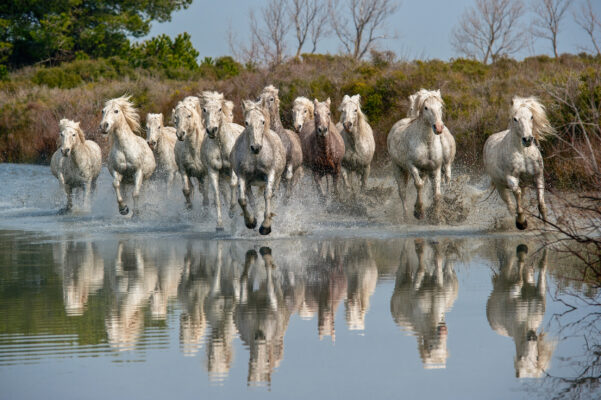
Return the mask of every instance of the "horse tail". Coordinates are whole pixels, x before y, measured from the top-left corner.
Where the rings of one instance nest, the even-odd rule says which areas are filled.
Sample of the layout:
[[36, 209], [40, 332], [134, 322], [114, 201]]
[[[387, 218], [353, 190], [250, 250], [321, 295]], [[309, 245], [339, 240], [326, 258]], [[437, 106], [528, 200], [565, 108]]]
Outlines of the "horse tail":
[[481, 203], [486, 202], [492, 195], [495, 191], [495, 188], [491, 181], [490, 187], [489, 185], [490, 191], [486, 197], [485, 199], [478, 201]]

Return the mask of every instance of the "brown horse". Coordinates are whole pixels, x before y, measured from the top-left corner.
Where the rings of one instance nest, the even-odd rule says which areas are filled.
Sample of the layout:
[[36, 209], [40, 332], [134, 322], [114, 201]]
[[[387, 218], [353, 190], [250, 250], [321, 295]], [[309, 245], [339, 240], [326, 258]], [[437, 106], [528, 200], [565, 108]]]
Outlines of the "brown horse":
[[339, 132], [331, 118], [330, 106], [331, 102], [329, 98], [324, 102], [319, 102], [316, 98], [314, 101], [314, 120], [312, 124], [309, 120], [303, 127], [300, 135], [302, 143], [303, 154], [305, 165], [313, 171], [313, 176], [319, 193], [321, 197], [325, 197], [325, 193], [322, 189], [320, 182], [323, 176], [331, 175], [333, 179], [334, 192], [337, 196], [338, 179], [341, 171], [341, 162], [345, 152], [345, 147], [344, 142]]

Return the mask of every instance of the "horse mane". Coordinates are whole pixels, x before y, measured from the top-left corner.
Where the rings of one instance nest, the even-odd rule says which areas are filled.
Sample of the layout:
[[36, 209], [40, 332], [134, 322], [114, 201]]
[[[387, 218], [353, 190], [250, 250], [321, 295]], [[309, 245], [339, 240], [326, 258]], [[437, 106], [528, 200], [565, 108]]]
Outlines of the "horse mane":
[[533, 135], [537, 141], [542, 141], [556, 132], [551, 125], [546, 114], [546, 108], [535, 96], [527, 97], [522, 97], [516, 96], [512, 99], [511, 114], [513, 115], [522, 107], [527, 107], [532, 114], [533, 118]]
[[205, 104], [211, 101], [224, 102], [224, 95], [221, 93], [214, 91], [204, 91], [199, 95], [203, 104]]
[[359, 126], [360, 126], [362, 122], [367, 122], [367, 116], [362, 112], [361, 105], [361, 95], [357, 94], [352, 96], [345, 95], [340, 105], [338, 111], [342, 111], [343, 106], [347, 103], [350, 102], [356, 105], [356, 107], [357, 105]]
[[76, 122], [68, 119], [61, 119], [59, 123], [59, 129], [61, 132], [66, 129], [70, 128], [74, 129], [77, 133], [82, 143], [85, 143], [86, 140], [85, 135], [83, 131], [80, 126], [80, 122]]
[[418, 91], [412, 94], [408, 97], [409, 103], [409, 107], [407, 115], [407, 117], [413, 118], [417, 117], [417, 112], [416, 114], [417, 106], [417, 100], [419, 96], [425, 96], [429, 91], [423, 88]]
[[233, 115], [234, 103], [229, 100], [225, 100], [223, 104], [223, 113], [225, 114], [226, 120], [227, 122], [232, 123], [233, 123]]
[[434, 98], [440, 102], [444, 107], [444, 102], [441, 96], [440, 90], [432, 91], [424, 89], [420, 89], [415, 95], [416, 95], [414, 102], [414, 109], [413, 111], [414, 115], [413, 119], [417, 119], [421, 117], [423, 108], [426, 101], [431, 98]]
[[310, 118], [313, 118], [314, 110], [314, 105], [312, 101], [305, 97], [298, 97], [294, 100], [293, 105], [293, 107], [299, 106], [303, 106], [309, 109], [310, 111]]
[[123, 96], [109, 100], [105, 103], [105, 107], [114, 104], [120, 108], [129, 127], [133, 133], [139, 132], [140, 128], [140, 118], [137, 110], [134, 105], [130, 100], [132, 95], [123, 95]]

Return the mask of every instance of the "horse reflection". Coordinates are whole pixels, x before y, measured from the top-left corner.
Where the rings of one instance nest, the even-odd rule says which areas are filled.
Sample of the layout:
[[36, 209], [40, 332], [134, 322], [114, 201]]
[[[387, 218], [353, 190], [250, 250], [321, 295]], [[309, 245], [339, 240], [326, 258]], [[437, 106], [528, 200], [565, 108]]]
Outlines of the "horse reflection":
[[[254, 250], [250, 250], [246, 253], [244, 269], [241, 280], [240, 302], [235, 311], [235, 322], [242, 340], [249, 348], [250, 353], [248, 379], [248, 384], [270, 383], [273, 370], [278, 367], [283, 357], [284, 345], [284, 335], [286, 331], [290, 316], [288, 308], [284, 306], [284, 300], [280, 283], [274, 277], [275, 266], [271, 253], [271, 249], [267, 247], [261, 247], [260, 252], [264, 265], [262, 270], [257, 267], [258, 256]], [[254, 281], [258, 281], [258, 288], [254, 289]]]
[[54, 258], [61, 267], [63, 278], [63, 299], [66, 313], [70, 316], [79, 316], [83, 314], [88, 301], [89, 295], [92, 294], [102, 287], [104, 279], [104, 262], [97, 250], [95, 245], [90, 242], [70, 242], [61, 242], [55, 249]]
[[194, 249], [189, 242], [184, 260], [184, 264], [182, 278], [178, 292], [178, 296], [182, 309], [180, 316], [180, 346], [185, 356], [194, 356], [198, 351], [202, 345], [207, 323], [205, 312], [205, 302], [211, 291], [211, 281], [207, 264], [207, 259], [203, 256], [207, 249]]
[[236, 246], [230, 243], [218, 242], [215, 248], [216, 252], [212, 252], [211, 262], [207, 264], [212, 278], [209, 294], [204, 303], [205, 311], [211, 330], [208, 338], [207, 349], [207, 368], [210, 378], [218, 380], [224, 378], [229, 372], [233, 359], [233, 340], [237, 333], [234, 321], [234, 311], [240, 296], [240, 282], [241, 268]]
[[318, 245], [316, 257], [310, 261], [311, 265], [307, 273], [308, 276], [306, 284], [304, 301], [300, 313], [301, 317], [305, 319], [311, 318], [316, 312], [318, 316], [318, 331], [320, 340], [325, 336], [330, 336], [335, 342], [335, 315], [339, 304], [345, 297], [347, 289], [347, 282], [343, 267], [343, 248], [340, 243], [332, 242], [323, 242]]
[[345, 315], [348, 326], [350, 330], [365, 330], [365, 317], [369, 307], [371, 295], [375, 292], [378, 276], [377, 266], [373, 257], [371, 246], [369, 242], [352, 243], [346, 243], [344, 254], [344, 270], [347, 280], [347, 297], [345, 301], [345, 305], [346, 311]]
[[183, 263], [177, 258], [177, 254], [174, 247], [165, 248], [160, 246], [147, 248], [148, 252], [153, 251], [153, 255], [149, 257], [158, 270], [158, 275], [157, 284], [150, 298], [150, 307], [152, 318], [158, 320], [165, 320], [167, 316], [167, 308], [170, 300], [176, 298], [178, 293], [178, 289], [182, 275]]
[[425, 369], [438, 368], [445, 368], [448, 356], [447, 343], [447, 328], [445, 320], [445, 315], [452, 307], [458, 292], [458, 281], [451, 262], [445, 256], [442, 243], [436, 242], [429, 243], [421, 239], [406, 240], [404, 248], [401, 253], [401, 259], [396, 279], [394, 292], [391, 301], [391, 313], [394, 320], [398, 325], [412, 332], [418, 338], [418, 349]]
[[156, 268], [145, 264], [145, 260], [140, 246], [126, 242], [119, 242], [114, 271], [111, 274], [110, 283], [113, 293], [113, 303], [110, 308], [108, 317], [105, 322], [110, 346], [119, 350], [133, 349], [143, 331], [144, 323], [144, 313], [143, 309], [147, 304], [157, 284], [158, 275]]
[[535, 284], [535, 269], [533, 265], [527, 266], [526, 261], [528, 250], [526, 245], [520, 244], [515, 252], [511, 249], [504, 249], [499, 253], [500, 265], [499, 273], [492, 276], [493, 289], [487, 303], [487, 318], [492, 329], [501, 335], [511, 337], [515, 343], [516, 353], [514, 362], [516, 377], [541, 377], [549, 365], [554, 349], [554, 343], [548, 340], [543, 332], [537, 332], [543, 320], [545, 307], [547, 255], [545, 249], [539, 263], [538, 277]]

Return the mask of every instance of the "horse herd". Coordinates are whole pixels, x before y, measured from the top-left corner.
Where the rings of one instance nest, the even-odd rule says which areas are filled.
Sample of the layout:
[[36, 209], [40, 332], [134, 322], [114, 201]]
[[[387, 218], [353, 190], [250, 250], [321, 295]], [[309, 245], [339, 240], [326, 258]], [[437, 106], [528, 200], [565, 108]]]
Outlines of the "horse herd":
[[[286, 201], [291, 198], [305, 168], [311, 170], [320, 198], [325, 199], [329, 186], [327, 175], [332, 177], [332, 190], [337, 196], [340, 176], [346, 188], [354, 191], [353, 176], [359, 177], [361, 190], [365, 190], [375, 149], [374, 135], [365, 115], [361, 112], [360, 95], [344, 96], [339, 107], [340, 120], [336, 125], [332, 119], [330, 98], [322, 102], [301, 97], [295, 98], [292, 109], [293, 131], [284, 128], [281, 121], [278, 89], [271, 85], [264, 88], [257, 100], [243, 100], [242, 105], [244, 126], [232, 122], [234, 105], [219, 92], [205, 91], [198, 96], [189, 96], [180, 101], [172, 111], [173, 128], [165, 126], [163, 114], [148, 114], [146, 120], [146, 141], [136, 134], [140, 129], [140, 118], [128, 95], [108, 100], [103, 109], [99, 130], [111, 140], [107, 166], [111, 175], [120, 213], [127, 216], [129, 210], [122, 193], [122, 184], [133, 185], [133, 214], [138, 215], [139, 197], [144, 182], [153, 176], [164, 179], [171, 185], [177, 174], [181, 177], [186, 207], [192, 208], [193, 178], [197, 180], [205, 208], [209, 203], [209, 184], [212, 190], [217, 217], [217, 231], [223, 230], [221, 191], [228, 186], [229, 216], [233, 217], [237, 201], [242, 210], [246, 227], [256, 229], [255, 202], [252, 187], [257, 186], [263, 190], [265, 204], [264, 215], [259, 231], [264, 236], [271, 232], [273, 213], [272, 198], [283, 180]], [[423, 191], [426, 180], [431, 181], [433, 197], [431, 214], [436, 221], [440, 217], [442, 180], [451, 185], [451, 170], [456, 151], [455, 139], [443, 122], [444, 103], [440, 92], [422, 89], [409, 97], [408, 116], [394, 124], [388, 136], [387, 144], [404, 213], [407, 218], [406, 195], [410, 176], [418, 193], [413, 214], [418, 220], [425, 217]], [[516, 97], [511, 101], [509, 129], [489, 136], [484, 147], [484, 165], [492, 184], [516, 219], [516, 228], [527, 229], [527, 222], [522, 204], [523, 191], [528, 184], [536, 186], [540, 216], [546, 221], [544, 194], [543, 160], [537, 143], [553, 132], [545, 113], [545, 108], [535, 97]], [[78, 122], [62, 119], [60, 123], [59, 149], [52, 156], [51, 169], [67, 195], [67, 205], [60, 212], [69, 212], [72, 207], [73, 188], [83, 188], [85, 205], [100, 173], [102, 162], [101, 149], [95, 142], [87, 140]], [[322, 185], [324, 175], [327, 181], [325, 191]], [[515, 199], [515, 206], [510, 197], [512, 192]]]

